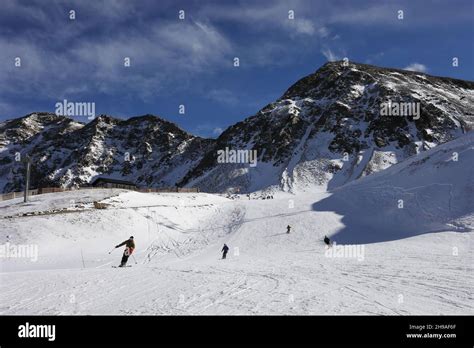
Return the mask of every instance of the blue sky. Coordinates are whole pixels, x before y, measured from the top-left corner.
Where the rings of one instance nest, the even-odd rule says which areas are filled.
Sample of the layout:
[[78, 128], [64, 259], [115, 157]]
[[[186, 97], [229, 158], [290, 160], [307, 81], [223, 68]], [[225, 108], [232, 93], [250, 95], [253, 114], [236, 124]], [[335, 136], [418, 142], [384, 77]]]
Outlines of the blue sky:
[[[36, 111], [54, 111], [57, 101], [95, 102], [96, 115], [104, 113], [123, 118], [150, 113], [176, 123], [191, 133], [207, 137], [215, 137], [225, 128], [253, 114], [282, 95], [286, 89], [300, 78], [315, 71], [327, 61], [347, 58], [352, 61], [396, 68], [411, 68], [435, 75], [474, 80], [474, 0], [351, 1], [285, 0], [221, 1], [144, 1], [83, 0], [77, 1], [26, 1], [4, 0], [0, 4], [0, 120], [15, 118]], [[452, 57], [459, 57], [459, 67], [452, 67]], [[124, 57], [130, 57], [131, 67], [124, 67]], [[178, 114], [180, 103], [185, 105], [185, 115]], [[234, 56], [240, 59], [240, 67], [233, 67]], [[178, 19], [179, 10], [185, 10], [185, 20]], [[21, 67], [15, 67], [15, 57], [21, 57]], [[75, 11], [76, 20], [69, 19], [70, 9]], [[290, 10], [294, 11], [294, 19], [287, 18]], [[87, 122], [86, 117], [78, 117], [80, 121]], [[398, 19], [400, 9], [404, 18]]]

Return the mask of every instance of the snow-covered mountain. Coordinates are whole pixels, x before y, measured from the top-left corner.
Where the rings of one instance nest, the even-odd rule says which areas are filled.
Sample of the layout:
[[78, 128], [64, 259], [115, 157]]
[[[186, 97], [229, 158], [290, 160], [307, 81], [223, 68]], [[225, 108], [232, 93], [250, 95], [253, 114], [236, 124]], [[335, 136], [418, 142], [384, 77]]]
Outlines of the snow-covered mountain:
[[[474, 280], [472, 243], [474, 224], [473, 204], [474, 172], [474, 131], [456, 139], [419, 154], [388, 169], [349, 183], [329, 192], [311, 190], [296, 193], [276, 192], [273, 199], [230, 199], [219, 194], [197, 193], [145, 193], [122, 190], [99, 189], [71, 191], [33, 196], [28, 204], [22, 204], [21, 198], [0, 202], [0, 226], [2, 242], [37, 248], [25, 257], [0, 257], [0, 315], [132, 314], [137, 315], [271, 315], [375, 315], [468, 315], [473, 312], [472, 285]], [[133, 267], [117, 270], [109, 266], [120, 263], [121, 251], [112, 247], [134, 234], [137, 248], [128, 263]], [[226, 260], [219, 260], [223, 242], [231, 248]], [[107, 204], [107, 210], [94, 210], [92, 202], [98, 200]], [[327, 250], [322, 240], [326, 234], [336, 243]], [[286, 225], [292, 226], [291, 234], [286, 233]], [[72, 293], [76, 301], [69, 300]]]
[[[317, 184], [331, 189], [353, 180], [384, 169], [413, 155], [455, 138], [473, 128], [474, 82], [431, 76], [424, 74], [352, 63], [332, 62], [294, 84], [275, 102], [266, 106], [255, 115], [228, 128], [216, 140], [197, 137], [156, 116], [148, 115], [122, 120], [103, 115], [85, 125], [69, 118], [47, 113], [34, 113], [21, 118], [0, 123], [0, 192], [19, 191], [23, 186], [23, 165], [15, 154], [29, 154], [34, 160], [32, 186], [78, 186], [88, 183], [99, 175], [132, 181], [141, 186], [196, 186], [207, 192], [220, 192], [230, 189], [245, 192], [273, 188], [290, 191]], [[218, 163], [218, 151], [225, 150], [255, 150], [257, 155], [257, 166], [251, 166], [247, 163]], [[419, 113], [411, 116], [381, 116], [381, 105], [398, 105], [397, 103], [419, 107]]]
[[148, 115], [121, 120], [103, 114], [88, 124], [78, 123], [69, 118], [47, 113], [33, 113], [22, 118], [0, 123], [0, 159], [1, 167], [0, 176], [4, 193], [23, 188], [24, 165], [15, 158], [15, 153], [28, 154], [33, 158], [32, 186], [78, 186], [86, 184], [99, 175], [131, 181], [143, 186], [174, 186], [206, 152], [212, 141], [190, 135], [175, 125], [156, 116]]
[[[208, 152], [199, 165], [186, 176], [182, 183], [200, 187], [207, 191], [220, 191], [231, 187], [240, 188], [241, 192], [264, 189], [272, 185], [288, 191], [315, 183], [332, 188], [352, 180], [386, 168], [413, 155], [455, 138], [472, 128], [474, 119], [474, 82], [435, 77], [420, 73], [382, 68], [361, 64], [345, 64], [341, 61], [326, 64], [314, 73], [300, 80], [288, 89], [280, 99], [264, 108], [255, 115], [228, 128], [217, 140], [212, 150]], [[226, 148], [235, 149], [256, 149], [258, 154], [258, 165], [254, 167], [240, 164], [221, 164], [216, 162], [216, 152]], [[393, 106], [398, 102], [419, 104], [419, 116], [381, 116], [381, 105], [388, 105], [389, 100]]]

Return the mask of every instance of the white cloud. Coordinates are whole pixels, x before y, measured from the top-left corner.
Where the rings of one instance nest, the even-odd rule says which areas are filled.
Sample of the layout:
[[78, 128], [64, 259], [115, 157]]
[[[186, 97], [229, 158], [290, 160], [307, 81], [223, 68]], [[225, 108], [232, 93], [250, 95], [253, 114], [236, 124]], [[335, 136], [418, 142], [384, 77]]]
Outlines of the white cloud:
[[296, 31], [294, 32], [300, 34], [305, 34], [311, 36], [313, 36], [316, 32], [314, 23], [307, 19], [303, 19], [286, 20], [281, 23], [285, 23], [285, 27], [291, 30], [292, 30]]
[[402, 25], [422, 27], [420, 26], [431, 27], [441, 22], [446, 23], [459, 23], [463, 22], [472, 23], [472, 5], [469, 11], [459, 11], [462, 5], [456, 6], [452, 6], [449, 2], [436, 4], [432, 6], [427, 6], [423, 1], [409, 1], [409, 6], [405, 6], [398, 2], [382, 1], [376, 1], [362, 5], [360, 5], [355, 1], [339, 2], [337, 6], [328, 6], [324, 8], [320, 8], [319, 11], [324, 17], [324, 24], [342, 24], [362, 26], [385, 25], [399, 26], [401, 21], [398, 18], [398, 11], [403, 10], [405, 18]]
[[214, 124], [206, 123], [202, 124], [199, 124], [198, 126], [191, 130], [191, 134], [206, 138], [219, 136], [223, 131], [223, 128]]
[[[290, 35], [300, 34], [310, 36], [320, 36], [325, 37], [327, 28], [314, 19], [316, 18], [308, 14], [312, 6], [308, 1], [294, 0], [289, 3], [286, 1], [272, 1], [268, 2], [261, 2], [247, 3], [244, 5], [239, 5], [233, 2], [229, 3], [219, 2], [204, 6], [199, 10], [199, 15], [208, 18], [212, 21], [232, 22], [246, 26], [250, 25], [253, 30], [261, 31], [276, 30], [283, 31]], [[290, 10], [294, 12], [294, 18], [290, 20], [289, 15]], [[320, 28], [324, 28], [321, 32]]]
[[322, 27], [318, 29], [318, 33], [321, 38], [325, 38], [329, 36], [330, 33], [329, 32], [328, 28], [324, 27]]
[[225, 89], [214, 89], [209, 92], [206, 97], [211, 100], [217, 101], [218, 102], [222, 104], [232, 105], [236, 105], [239, 101], [236, 95], [230, 91]]
[[[214, 27], [210, 24], [189, 20], [185, 22], [163, 21], [147, 27], [146, 36], [141, 30], [119, 31], [113, 38], [102, 37], [86, 40], [73, 40], [70, 47], [56, 52], [45, 50], [37, 36], [32, 36], [25, 39], [13, 41], [0, 37], [0, 63], [4, 68], [0, 69], [0, 94], [29, 94], [54, 100], [61, 99], [67, 94], [98, 93], [112, 94], [118, 90], [127, 90], [145, 100], [153, 98], [159, 93], [174, 88], [183, 88], [189, 85], [191, 81], [202, 73], [212, 73], [224, 66], [232, 49], [230, 41]], [[13, 57], [21, 57], [22, 66], [15, 69]], [[131, 67], [124, 68], [124, 57], [131, 57]], [[43, 33], [39, 30], [37, 34], [42, 37]]]
[[426, 66], [422, 64], [418, 63], [411, 63], [411, 64], [403, 68], [405, 70], [411, 71], [424, 73], [428, 70]]
[[215, 129], [214, 127], [213, 134], [213, 135], [218, 136], [223, 132], [223, 129], [220, 127], [216, 127]]
[[341, 57], [340, 57], [334, 53], [331, 49], [327, 48], [324, 49], [320, 51], [325, 57], [328, 61], [333, 62], [331, 61], [336, 61], [341, 59]]
[[[212, 74], [230, 66], [232, 57], [240, 56], [242, 67], [259, 66], [280, 66], [294, 62], [286, 40], [271, 41], [266, 35], [270, 31], [286, 33], [286, 39], [305, 38], [309, 36], [323, 39], [330, 31], [308, 15], [309, 4], [305, 1], [296, 0], [289, 3], [282, 1], [242, 5], [219, 3], [200, 6], [193, 16], [187, 16], [187, 20], [164, 19], [149, 21], [145, 17], [148, 4], [141, 7], [127, 1], [111, 1], [105, 5], [101, 3], [87, 4], [76, 2], [74, 6], [78, 20], [68, 23], [60, 16], [54, 16], [39, 5], [25, 6], [20, 3], [8, 0], [5, 14], [17, 17], [19, 22], [35, 19], [35, 26], [22, 26], [26, 33], [15, 40], [0, 36], [0, 64], [4, 67], [12, 66], [12, 56], [22, 56], [22, 69], [0, 68], [0, 94], [29, 94], [54, 101], [74, 95], [102, 93], [112, 95], [118, 91], [127, 91], [128, 96], [137, 95], [145, 101], [151, 100], [159, 94], [186, 88], [203, 74]], [[259, 39], [243, 42], [229, 40], [232, 35], [215, 25], [232, 21], [264, 33], [263, 41]], [[237, 102], [235, 96], [222, 93], [209, 96], [222, 103], [232, 104]], [[66, 0], [59, 0], [53, 11], [61, 11], [70, 8]], [[136, 15], [138, 24], [128, 28], [125, 21]], [[124, 57], [131, 57], [131, 67], [126, 69], [123, 65]], [[295, 19], [290, 20], [287, 13], [290, 9], [295, 11]], [[174, 10], [171, 3], [162, 5], [170, 11]], [[97, 31], [98, 35], [87, 34]]]
[[[349, 29], [372, 25], [401, 25], [396, 16], [399, 5], [374, 1], [362, 6], [344, 1], [335, 6], [331, 3], [306, 0], [216, 1], [198, 2], [188, 7], [185, 21], [178, 21], [174, 1], [160, 1], [159, 7], [152, 1], [134, 2], [123, 0], [112, 0], [105, 2], [92, 2], [57, 0], [50, 6], [41, 6], [42, 0], [30, 0], [28, 4], [13, 0], [5, 0], [0, 11], [0, 21], [5, 29], [0, 36], [0, 94], [4, 100], [17, 96], [29, 96], [51, 100], [52, 106], [56, 100], [72, 96], [122, 93], [132, 99], [137, 96], [146, 101], [153, 100], [157, 96], [184, 90], [193, 86], [193, 92], [203, 87], [195, 83], [199, 78], [217, 73], [229, 67], [234, 56], [240, 57], [241, 68], [297, 65], [302, 60], [318, 51], [329, 61], [339, 60], [346, 56], [341, 36], [334, 32], [341, 24]], [[432, 8], [420, 11], [425, 5], [415, 4], [402, 25], [420, 26], [435, 23], [442, 15], [449, 21], [470, 20], [468, 10], [460, 14], [457, 6], [444, 6], [446, 11], [436, 11]], [[240, 102], [230, 91], [214, 90], [206, 97], [230, 105]], [[424, 64], [412, 63], [404, 69], [423, 72], [428, 70]], [[77, 21], [67, 21], [67, 10], [72, 6], [77, 11]], [[17, 56], [22, 57], [22, 68], [14, 68], [12, 59]], [[123, 66], [123, 57], [130, 57], [132, 66], [126, 70]], [[10, 113], [19, 108], [4, 104], [0, 109]], [[294, 10], [295, 19], [288, 19], [288, 10]], [[415, 21], [412, 13], [423, 13]], [[366, 58], [376, 63], [379, 56]]]
[[362, 25], [371, 25], [379, 23], [390, 24], [397, 23], [397, 12], [399, 8], [395, 4], [383, 3], [369, 6], [361, 6], [355, 7], [351, 5], [349, 6], [333, 8], [328, 11], [326, 21], [332, 24], [343, 23], [341, 24]]

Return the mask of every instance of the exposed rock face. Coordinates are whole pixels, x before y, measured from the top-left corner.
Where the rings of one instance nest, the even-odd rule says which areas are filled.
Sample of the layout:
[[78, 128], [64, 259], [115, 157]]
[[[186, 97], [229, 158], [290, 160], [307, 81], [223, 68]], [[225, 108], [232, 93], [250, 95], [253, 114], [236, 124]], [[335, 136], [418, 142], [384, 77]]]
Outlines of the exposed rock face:
[[163, 120], [155, 116], [149, 115], [122, 120], [103, 115], [85, 125], [64, 117], [46, 113], [36, 113], [0, 124], [0, 145], [3, 150], [0, 154], [1, 172], [4, 193], [23, 188], [23, 163], [15, 161], [15, 153], [28, 154], [33, 158], [32, 186], [78, 186], [86, 184], [99, 175], [133, 181], [142, 186], [174, 186], [206, 152], [212, 141], [193, 136], [182, 130], [172, 123]]
[[[410, 156], [455, 138], [472, 128], [474, 119], [474, 83], [455, 79], [434, 77], [420, 73], [382, 68], [360, 64], [351, 64], [344, 66], [343, 62], [333, 62], [325, 65], [313, 74], [300, 80], [288, 89], [280, 99], [264, 108], [255, 115], [230, 127], [217, 139], [213, 149], [204, 158], [199, 165], [186, 176], [182, 183], [201, 186], [203, 190], [223, 190], [230, 187], [240, 188], [241, 192], [262, 189], [272, 185], [285, 189], [302, 188], [313, 183], [334, 187], [354, 179], [386, 168]], [[216, 151], [226, 147], [240, 149], [257, 149], [259, 161], [257, 168], [251, 168], [247, 165], [223, 164], [216, 163]], [[410, 116], [381, 116], [382, 105], [406, 105], [419, 107], [419, 114]]]
[[[314, 73], [302, 79], [289, 88], [281, 98], [265, 107], [255, 115], [228, 128], [215, 140], [195, 137], [159, 117], [148, 115], [121, 120], [103, 114], [86, 125], [66, 117], [45, 113], [34, 113], [21, 118], [0, 123], [0, 190], [7, 192], [21, 190], [24, 184], [23, 165], [16, 154], [28, 154], [33, 158], [32, 186], [78, 186], [86, 184], [99, 175], [132, 181], [141, 186], [199, 186], [203, 191], [218, 192], [230, 189], [245, 192], [270, 188], [293, 190], [316, 184], [332, 188], [358, 178], [384, 169], [422, 151], [455, 138], [473, 128], [474, 116], [474, 82], [431, 76], [419, 73], [355, 64], [345, 65], [340, 61], [326, 64]], [[258, 163], [254, 168], [247, 163], [218, 163], [218, 151], [226, 148], [233, 150], [257, 150]], [[384, 115], [383, 106], [413, 106], [410, 115]], [[389, 108], [392, 114], [397, 110]]]

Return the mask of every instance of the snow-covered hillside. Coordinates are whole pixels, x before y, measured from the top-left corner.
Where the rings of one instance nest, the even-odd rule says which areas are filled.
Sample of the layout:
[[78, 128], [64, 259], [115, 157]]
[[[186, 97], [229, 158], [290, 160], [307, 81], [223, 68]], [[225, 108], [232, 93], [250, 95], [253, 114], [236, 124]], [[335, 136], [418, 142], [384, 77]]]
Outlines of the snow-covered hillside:
[[408, 159], [383, 171], [350, 183], [333, 191], [330, 197], [314, 204], [314, 209], [320, 211], [334, 211], [343, 216], [343, 221], [346, 227], [338, 232], [335, 238], [343, 243], [367, 243], [384, 241], [422, 234], [446, 230], [447, 226], [452, 230], [461, 232], [474, 230], [474, 222], [470, 218], [474, 210], [474, 131], [464, 136]]
[[[266, 106], [255, 115], [229, 127], [216, 139], [205, 139], [189, 134], [174, 124], [151, 114], [122, 120], [104, 114], [86, 124], [49, 113], [33, 113], [24, 117], [0, 123], [0, 192], [20, 191], [24, 186], [24, 165], [17, 156], [29, 155], [33, 158], [32, 187], [61, 186], [73, 187], [86, 185], [100, 176], [131, 181], [142, 187], [192, 186], [207, 192], [272, 190], [294, 191], [318, 186], [331, 189], [389, 167], [413, 155], [454, 139], [472, 129], [474, 113], [474, 82], [431, 76], [425, 74], [354, 63], [331, 62], [295, 83], [276, 101]], [[227, 148], [236, 151], [256, 151], [257, 159], [256, 167], [245, 163], [219, 162], [217, 153]], [[382, 116], [381, 105], [390, 101], [390, 105], [405, 103], [419, 107], [418, 115]]]
[[[474, 207], [472, 203], [474, 132], [413, 157], [388, 169], [328, 192], [314, 190], [295, 193], [275, 192], [273, 199], [249, 199], [245, 195], [229, 197], [209, 194], [160, 194], [95, 190], [86, 194], [76, 191], [37, 196], [30, 207], [38, 211], [67, 205], [71, 199], [78, 203], [75, 211], [48, 215], [1, 218], [0, 228], [7, 233], [11, 244], [38, 244], [38, 262], [27, 259], [0, 259], [0, 314], [420, 314], [472, 314], [474, 310], [472, 296], [474, 280], [472, 240], [474, 221]], [[130, 268], [117, 269], [110, 266], [119, 262], [121, 250], [108, 251], [132, 234], [137, 242], [135, 257], [129, 260]], [[17, 201], [7, 201], [0, 208], [9, 216], [27, 211], [28, 207]], [[104, 210], [93, 210], [88, 205], [94, 198], [110, 205]], [[220, 250], [224, 242], [231, 248], [227, 260], [220, 260]], [[329, 235], [336, 243], [332, 249], [325, 249], [322, 238]], [[292, 227], [290, 235], [285, 232], [287, 224]], [[403, 199], [404, 207], [399, 209], [399, 199]]]
[[0, 123], [0, 191], [7, 192], [21, 190], [24, 186], [24, 164], [18, 160], [18, 155], [29, 155], [33, 160], [31, 180], [33, 187], [44, 187], [57, 186], [70, 187], [86, 185], [101, 175], [107, 177], [131, 181], [138, 185], [146, 187], [173, 187], [201, 158], [206, 151], [211, 141], [190, 135], [175, 125], [156, 116], [148, 115], [121, 120], [103, 114], [86, 125], [73, 121], [69, 118], [48, 113], [34, 113], [21, 118]]
[[[425, 74], [354, 63], [345, 64], [341, 61], [327, 63], [313, 74], [303, 78], [288, 89], [277, 101], [266, 106], [255, 115], [228, 128], [216, 141], [213, 148], [204, 157], [185, 177], [181, 184], [196, 186], [207, 192], [220, 192], [230, 187], [245, 192], [264, 189], [271, 186], [288, 191], [305, 189], [316, 184], [331, 189], [353, 180], [384, 169], [409, 157], [462, 135], [474, 126], [474, 82], [429, 76]], [[258, 166], [252, 167], [247, 164], [217, 163], [215, 152], [227, 148], [246, 150], [252, 149], [258, 152]], [[380, 108], [388, 102], [392, 105], [406, 103], [419, 106], [419, 115], [385, 116]]]
[[[218, 218], [221, 224], [226, 224], [226, 216], [237, 219], [239, 215], [239, 208], [225, 204], [230, 200], [223, 197], [205, 194], [164, 194], [142, 193], [121, 190], [91, 189], [33, 196], [26, 205], [19, 199], [2, 202], [0, 209], [1, 216], [0, 225], [4, 233], [2, 243], [8, 241], [18, 244], [38, 244], [40, 257], [40, 262], [31, 263], [30, 260], [12, 259], [4, 265], [8, 269], [70, 267], [82, 267], [82, 257], [86, 259], [88, 268], [101, 265], [108, 260], [108, 252], [112, 247], [133, 234], [138, 242], [138, 250], [150, 249], [146, 252], [153, 256], [160, 251], [175, 253], [198, 247], [203, 243], [207, 243], [220, 234], [208, 231], [204, 234], [198, 227], [202, 225], [206, 226]], [[92, 201], [100, 201], [109, 205], [105, 210], [94, 209]], [[22, 216], [29, 212], [35, 212], [39, 215]], [[175, 249], [179, 243], [180, 250]]]

